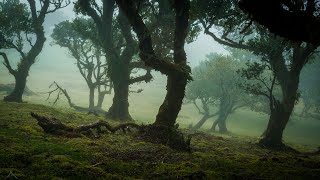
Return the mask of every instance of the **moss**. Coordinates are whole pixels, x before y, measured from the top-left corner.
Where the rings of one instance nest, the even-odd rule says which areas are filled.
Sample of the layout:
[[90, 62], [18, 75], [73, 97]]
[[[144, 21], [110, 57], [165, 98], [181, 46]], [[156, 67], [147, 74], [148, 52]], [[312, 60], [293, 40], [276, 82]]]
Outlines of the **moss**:
[[[115, 134], [107, 133], [96, 139], [92, 139], [84, 137], [78, 138], [63, 138], [45, 134], [29, 114], [31, 110], [49, 116], [53, 116], [70, 125], [77, 125], [90, 123], [103, 118], [67, 110], [62, 110], [40, 105], [9, 103], [0, 102], [0, 179], [5, 179], [11, 172], [20, 179], [174, 179], [178, 178], [183, 179], [320, 179], [320, 156], [306, 156], [285, 152], [262, 149], [254, 143], [259, 139], [232, 135], [225, 135], [221, 136], [215, 133], [209, 134], [204, 133], [193, 137], [191, 141], [191, 153], [176, 151], [164, 145], [155, 144], [143, 141], [137, 137], [120, 132]], [[300, 150], [311, 151], [307, 146], [291, 144]], [[186, 134], [194, 133], [187, 130], [181, 130]], [[109, 121], [113, 124], [117, 123]]]
[[152, 177], [156, 178], [173, 179], [204, 179], [206, 178], [206, 174], [200, 168], [200, 166], [191, 162], [187, 161], [188, 162], [184, 162], [176, 164], [160, 164], [156, 166], [155, 171], [151, 174], [150, 178]]

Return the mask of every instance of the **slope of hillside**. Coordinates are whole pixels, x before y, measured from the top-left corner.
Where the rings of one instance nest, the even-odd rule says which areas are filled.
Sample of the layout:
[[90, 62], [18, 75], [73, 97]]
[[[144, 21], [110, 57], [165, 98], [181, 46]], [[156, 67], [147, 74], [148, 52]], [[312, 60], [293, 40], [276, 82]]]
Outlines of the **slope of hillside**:
[[[254, 143], [258, 140], [252, 138], [229, 135], [220, 136], [216, 134], [208, 134], [183, 130], [187, 134], [194, 133], [191, 143], [192, 152], [179, 152], [164, 146], [141, 141], [132, 134], [125, 134], [121, 132], [104, 134], [100, 137], [93, 139], [85, 137], [77, 138], [58, 137], [44, 133], [42, 129], [30, 115], [31, 111], [50, 117], [54, 117], [71, 126], [90, 123], [105, 118], [61, 109], [56, 109], [42, 105], [7, 103], [0, 101], [0, 179], [105, 179], [234, 179], [320, 179], [320, 156], [311, 156], [286, 152], [272, 151], [261, 148]], [[302, 146], [290, 144], [295, 148], [305, 151], [312, 151]], [[117, 122], [108, 121], [113, 125]]]

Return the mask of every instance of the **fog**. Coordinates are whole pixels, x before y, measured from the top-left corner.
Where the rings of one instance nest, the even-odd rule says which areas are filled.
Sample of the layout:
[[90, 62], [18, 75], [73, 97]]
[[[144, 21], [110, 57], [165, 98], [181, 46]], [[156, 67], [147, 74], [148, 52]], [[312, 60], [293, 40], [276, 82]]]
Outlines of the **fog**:
[[[47, 39], [44, 47], [41, 53], [37, 58], [35, 64], [31, 67], [27, 81], [27, 86], [38, 95], [33, 96], [24, 96], [25, 102], [43, 104], [59, 108], [69, 108], [65, 98], [62, 96], [56, 105], [52, 105], [54, 97], [47, 100], [48, 94], [45, 93], [50, 91], [49, 86], [53, 81], [57, 82], [68, 91], [73, 102], [80, 106], [88, 107], [88, 88], [84, 80], [80, 75], [74, 59], [68, 52], [66, 48], [62, 48], [57, 45], [53, 45], [50, 35], [55, 24], [67, 20], [71, 20], [76, 17], [70, 6], [47, 16], [45, 23], [45, 28]], [[144, 123], [152, 123], [165, 96], [166, 90], [166, 77], [160, 73], [152, 70], [153, 80], [149, 83], [141, 83], [129, 86], [132, 91], [142, 88], [144, 90], [140, 93], [130, 93], [129, 98], [129, 112], [136, 121]], [[256, 137], [262, 134], [268, 122], [268, 115], [254, 112], [247, 108], [243, 108], [231, 114], [228, 118], [227, 126], [232, 133], [247, 136], [252, 136]], [[286, 129], [284, 137], [285, 141], [292, 143], [297, 143], [315, 146], [319, 145], [320, 130], [320, 120], [312, 119], [307, 119], [297, 116], [293, 116]], [[206, 55], [213, 53], [228, 54], [224, 47], [202, 32], [200, 34], [195, 41], [185, 46], [188, 63], [193, 69], [206, 59]], [[201, 116], [196, 108], [191, 104], [184, 104], [177, 120], [181, 127], [185, 128], [194, 123], [200, 120]], [[14, 78], [10, 75], [5, 67], [1, 63], [0, 68], [0, 84], [14, 83]], [[103, 104], [103, 109], [107, 111], [112, 102], [113, 94], [108, 94]], [[18, 55], [7, 50], [9, 58], [16, 67], [18, 59]], [[295, 108], [295, 113], [300, 113], [303, 106], [303, 102], [299, 101]], [[207, 121], [202, 128], [209, 129], [214, 119], [214, 118]], [[5, 96], [3, 92], [1, 98]]]

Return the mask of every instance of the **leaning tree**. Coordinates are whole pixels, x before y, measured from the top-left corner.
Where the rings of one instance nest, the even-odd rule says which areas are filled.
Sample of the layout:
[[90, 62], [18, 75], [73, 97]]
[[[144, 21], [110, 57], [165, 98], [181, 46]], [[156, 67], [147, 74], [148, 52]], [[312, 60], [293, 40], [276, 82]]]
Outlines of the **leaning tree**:
[[[67, 48], [70, 55], [76, 60], [76, 64], [81, 75], [85, 81], [89, 89], [89, 105], [87, 110], [91, 111], [95, 110], [102, 111], [102, 105], [105, 94], [110, 93], [112, 86], [109, 77], [107, 76], [108, 66], [103, 53], [100, 46], [94, 38], [98, 36], [97, 35], [95, 24], [90, 20], [82, 18], [77, 18], [72, 21], [63, 21], [56, 25], [51, 36], [54, 40], [54, 44]], [[98, 101], [95, 106], [95, 91], [98, 90]], [[64, 90], [60, 88], [56, 90]], [[71, 98], [67, 100], [71, 102]], [[56, 83], [56, 87], [59, 87]], [[66, 97], [70, 97], [67, 94]], [[70, 103], [71, 106], [74, 103]]]
[[20, 59], [16, 69], [12, 68], [12, 64], [7, 55], [3, 50], [0, 54], [3, 58], [5, 67], [8, 69], [9, 73], [13, 75], [15, 79], [15, 89], [7, 96], [3, 98], [6, 101], [22, 102], [22, 98], [30, 68], [35, 62], [43, 47], [46, 40], [43, 24], [46, 16], [68, 5], [71, 1], [67, 0], [42, 0], [38, 2], [34, 0], [28, 0], [29, 11], [26, 4], [21, 3], [17, 0], [8, 0], [0, 2], [0, 18], [1, 22], [0, 31], [0, 49], [2, 50], [6, 49], [15, 50], [20, 55]]

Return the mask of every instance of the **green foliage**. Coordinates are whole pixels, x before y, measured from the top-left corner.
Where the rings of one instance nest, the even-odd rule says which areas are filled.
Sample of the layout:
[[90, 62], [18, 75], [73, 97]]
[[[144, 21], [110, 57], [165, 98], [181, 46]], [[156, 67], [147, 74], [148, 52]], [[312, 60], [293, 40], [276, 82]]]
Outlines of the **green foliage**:
[[12, 48], [12, 44], [16, 44], [19, 49], [23, 49], [24, 38], [23, 38], [25, 35], [21, 33], [32, 33], [33, 30], [31, 22], [30, 13], [26, 5], [22, 3], [21, 4], [19, 0], [7, 0], [5, 1], [1, 1], [0, 4], [0, 20], [1, 24], [0, 29], [0, 49], [3, 48]]

